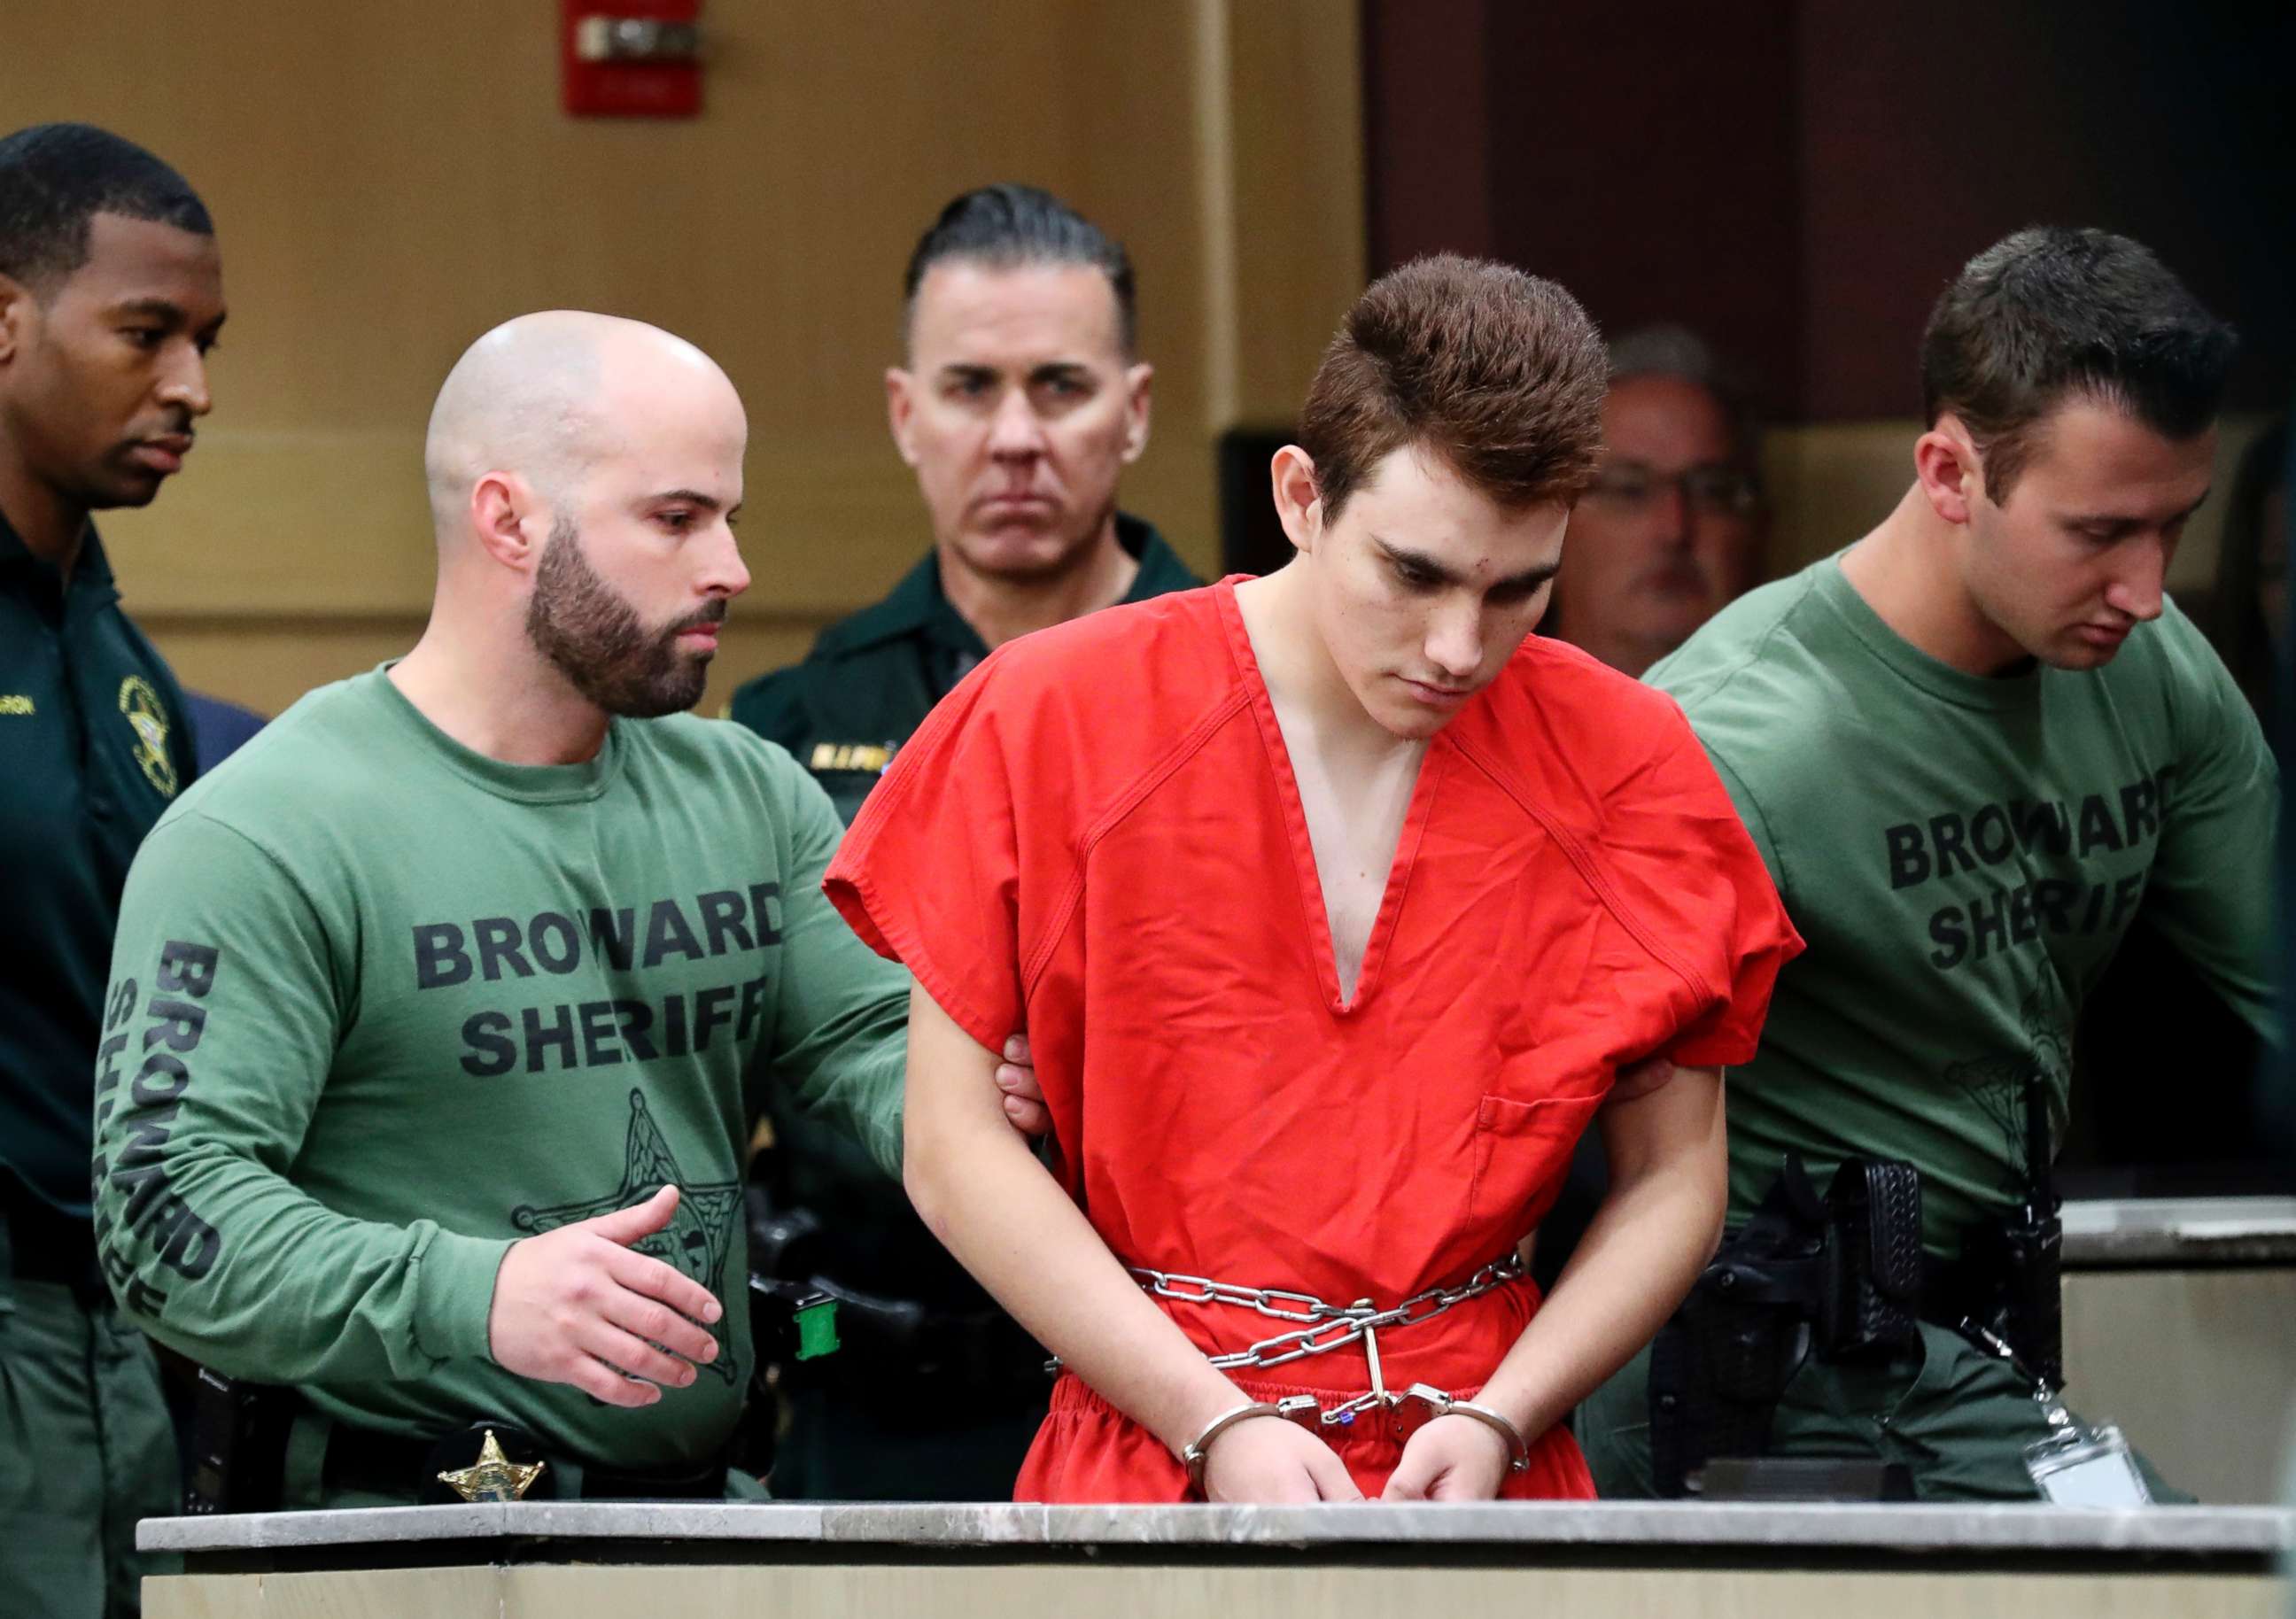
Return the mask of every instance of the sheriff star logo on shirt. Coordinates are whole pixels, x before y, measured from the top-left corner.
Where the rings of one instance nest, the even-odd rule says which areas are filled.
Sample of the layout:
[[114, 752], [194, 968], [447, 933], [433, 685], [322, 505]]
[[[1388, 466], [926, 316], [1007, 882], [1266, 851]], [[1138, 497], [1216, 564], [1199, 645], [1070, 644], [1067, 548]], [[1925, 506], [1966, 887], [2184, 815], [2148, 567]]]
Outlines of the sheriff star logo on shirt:
[[169, 728], [166, 712], [153, 687], [142, 676], [130, 676], [122, 681], [118, 696], [119, 709], [137, 738], [135, 758], [150, 783], [161, 796], [173, 798], [178, 788], [177, 772], [167, 747]]
[[[664, 1185], [676, 1184], [681, 1191], [676, 1212], [668, 1226], [633, 1245], [636, 1251], [667, 1263], [723, 1300], [723, 1278], [742, 1197], [739, 1182], [695, 1183], [681, 1172], [662, 1133], [652, 1118], [643, 1092], [629, 1092], [631, 1112], [620, 1186], [593, 1199], [544, 1208], [522, 1206], [512, 1212], [512, 1224], [533, 1235], [645, 1202]], [[735, 1375], [727, 1312], [709, 1329], [720, 1346], [718, 1358], [698, 1368], [732, 1383]]]

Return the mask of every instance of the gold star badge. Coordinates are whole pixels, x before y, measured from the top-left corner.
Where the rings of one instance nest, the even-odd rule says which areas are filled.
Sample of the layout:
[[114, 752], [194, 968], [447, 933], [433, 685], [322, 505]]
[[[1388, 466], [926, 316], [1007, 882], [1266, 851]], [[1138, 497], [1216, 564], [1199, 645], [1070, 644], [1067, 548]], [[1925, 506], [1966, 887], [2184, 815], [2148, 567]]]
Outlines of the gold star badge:
[[486, 1429], [479, 1460], [470, 1468], [438, 1473], [437, 1476], [467, 1502], [502, 1502], [521, 1500], [547, 1463], [513, 1464], [506, 1460], [492, 1429]]

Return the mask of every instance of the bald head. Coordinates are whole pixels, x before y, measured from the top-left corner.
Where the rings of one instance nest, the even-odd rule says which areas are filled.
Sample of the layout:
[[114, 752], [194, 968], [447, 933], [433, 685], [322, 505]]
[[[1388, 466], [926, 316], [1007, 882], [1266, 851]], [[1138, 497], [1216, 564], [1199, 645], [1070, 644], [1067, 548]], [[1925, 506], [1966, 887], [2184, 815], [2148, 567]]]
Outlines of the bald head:
[[741, 406], [729, 380], [713, 361], [691, 343], [644, 323], [578, 311], [549, 311], [517, 317], [487, 332], [469, 348], [450, 372], [434, 404], [425, 444], [425, 468], [433, 516], [442, 546], [468, 533], [471, 494], [478, 481], [495, 472], [519, 478], [540, 499], [556, 507], [568, 501], [599, 464], [634, 454], [666, 416], [730, 417], [740, 431]]
[[517, 318], [484, 335], [459, 359], [441, 388], [430, 421], [425, 461], [439, 542], [439, 577], [430, 624], [415, 655], [490, 666], [504, 688], [570, 691], [605, 714], [643, 718], [685, 709], [700, 698], [729, 602], [750, 583], [733, 527], [742, 501], [747, 423], [735, 389], [717, 365], [693, 345], [644, 323], [575, 312], [547, 312]]

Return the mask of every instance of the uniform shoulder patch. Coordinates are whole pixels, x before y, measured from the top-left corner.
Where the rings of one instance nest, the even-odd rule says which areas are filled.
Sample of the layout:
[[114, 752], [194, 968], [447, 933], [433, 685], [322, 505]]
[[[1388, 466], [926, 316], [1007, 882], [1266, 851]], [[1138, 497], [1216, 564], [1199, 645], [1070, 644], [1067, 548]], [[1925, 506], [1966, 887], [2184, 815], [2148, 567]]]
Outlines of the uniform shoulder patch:
[[131, 675], [122, 681], [118, 696], [119, 709], [136, 738], [135, 759], [152, 787], [164, 797], [172, 798], [179, 789], [178, 773], [167, 748], [169, 728], [167, 713], [153, 686], [142, 676]]

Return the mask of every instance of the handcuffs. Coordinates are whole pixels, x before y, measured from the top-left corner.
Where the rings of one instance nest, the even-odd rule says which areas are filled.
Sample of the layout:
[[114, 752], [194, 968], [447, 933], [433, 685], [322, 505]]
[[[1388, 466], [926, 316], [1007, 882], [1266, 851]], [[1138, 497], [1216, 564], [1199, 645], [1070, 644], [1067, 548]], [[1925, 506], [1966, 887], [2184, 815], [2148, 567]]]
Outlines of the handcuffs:
[[1379, 1345], [1379, 1331], [1415, 1325], [1524, 1275], [1521, 1254], [1510, 1249], [1456, 1287], [1434, 1287], [1382, 1311], [1367, 1298], [1336, 1306], [1303, 1293], [1250, 1288], [1140, 1267], [1129, 1271], [1150, 1295], [1191, 1304], [1235, 1305], [1273, 1319], [1305, 1325], [1256, 1342], [1244, 1350], [1208, 1357], [1215, 1369], [1275, 1367], [1362, 1343], [1371, 1382], [1371, 1390], [1326, 1410], [1314, 1394], [1294, 1394], [1275, 1402], [1249, 1402], [1219, 1413], [1179, 1452], [1193, 1490], [1201, 1495], [1207, 1455], [1212, 1441], [1234, 1424], [1258, 1417], [1279, 1417], [1313, 1431], [1349, 1426], [1369, 1410], [1388, 1412], [1394, 1437], [1406, 1441], [1430, 1420], [1454, 1414], [1472, 1418], [1498, 1433], [1509, 1447], [1511, 1473], [1528, 1470], [1529, 1445], [1515, 1424], [1490, 1407], [1464, 1401], [1424, 1383], [1414, 1383], [1398, 1395], [1385, 1385]]
[[[1459, 1415], [1477, 1420], [1496, 1432], [1509, 1447], [1509, 1474], [1526, 1471], [1530, 1464], [1528, 1443], [1511, 1419], [1492, 1408], [1455, 1397], [1425, 1383], [1414, 1383], [1401, 1394], [1383, 1394], [1383, 1403], [1392, 1412], [1397, 1438], [1406, 1440], [1429, 1422], [1444, 1416]], [[1211, 1443], [1232, 1426], [1256, 1418], [1273, 1417], [1292, 1421], [1316, 1433], [1324, 1424], [1324, 1412], [1315, 1395], [1298, 1394], [1275, 1402], [1248, 1402], [1215, 1416], [1179, 1453], [1192, 1490], [1199, 1495], [1205, 1493], [1205, 1474]]]

